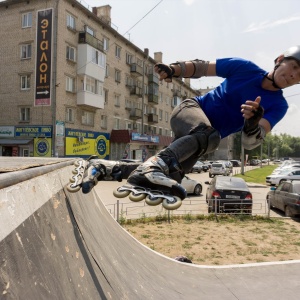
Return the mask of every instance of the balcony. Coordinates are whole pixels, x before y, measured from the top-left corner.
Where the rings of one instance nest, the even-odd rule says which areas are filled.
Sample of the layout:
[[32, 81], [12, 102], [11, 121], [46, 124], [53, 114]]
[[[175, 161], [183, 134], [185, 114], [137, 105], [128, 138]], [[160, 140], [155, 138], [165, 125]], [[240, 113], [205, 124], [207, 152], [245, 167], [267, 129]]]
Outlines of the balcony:
[[143, 76], [143, 67], [142, 67], [135, 63], [132, 63], [130, 66], [130, 71], [133, 76], [138, 77]]
[[149, 74], [148, 77], [148, 81], [149, 83], [153, 83], [159, 85], [159, 79], [156, 75], [152, 74]]
[[103, 46], [103, 42], [99, 40], [90, 34], [86, 32], [79, 32], [79, 38], [78, 43], [81, 44], [88, 44], [93, 47], [103, 52], [104, 50]]
[[137, 108], [132, 108], [130, 112], [130, 116], [128, 117], [132, 120], [135, 120], [143, 118], [142, 117], [142, 110]]
[[88, 107], [104, 109], [104, 96], [102, 95], [96, 94], [86, 91], [80, 91], [78, 92], [77, 93], [77, 105]]
[[135, 86], [134, 86], [130, 88], [130, 95], [134, 95], [140, 97], [142, 97], [142, 88]]
[[158, 95], [156, 95], [149, 93], [148, 96], [148, 103], [157, 104], [158, 104], [158, 99], [159, 99]]
[[148, 123], [153, 123], [151, 124], [155, 123], [158, 123], [158, 115], [156, 114], [151, 113], [149, 114], [148, 115]]

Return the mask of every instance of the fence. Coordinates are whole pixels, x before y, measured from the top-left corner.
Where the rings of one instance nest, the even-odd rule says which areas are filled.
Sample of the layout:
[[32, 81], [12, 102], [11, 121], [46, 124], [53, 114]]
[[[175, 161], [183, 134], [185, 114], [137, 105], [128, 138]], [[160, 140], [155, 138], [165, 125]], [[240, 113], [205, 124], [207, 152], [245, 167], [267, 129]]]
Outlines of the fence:
[[[278, 215], [275, 212], [271, 211], [266, 199], [257, 199], [253, 200], [251, 211], [242, 207], [242, 208], [238, 208], [244, 204], [243, 202], [228, 203], [228, 198], [225, 207], [220, 204], [223, 199], [210, 200], [208, 204], [205, 199], [194, 199], [191, 197], [184, 200], [181, 207], [175, 210], [170, 211], [163, 208], [162, 205], [154, 206], [150, 206], [145, 203], [145, 201], [137, 202], [124, 202], [117, 200], [115, 204], [108, 204], [106, 207], [110, 213], [119, 223], [121, 219], [138, 219], [144, 217], [155, 217], [165, 215], [171, 216], [180, 215], [208, 215], [211, 213], [218, 215], [229, 213], [237, 215], [241, 214], [256, 215], [269, 217]], [[228, 206], [226, 208], [226, 205], [233, 205], [228, 212]], [[212, 201], [219, 202], [219, 203], [210, 202]]]

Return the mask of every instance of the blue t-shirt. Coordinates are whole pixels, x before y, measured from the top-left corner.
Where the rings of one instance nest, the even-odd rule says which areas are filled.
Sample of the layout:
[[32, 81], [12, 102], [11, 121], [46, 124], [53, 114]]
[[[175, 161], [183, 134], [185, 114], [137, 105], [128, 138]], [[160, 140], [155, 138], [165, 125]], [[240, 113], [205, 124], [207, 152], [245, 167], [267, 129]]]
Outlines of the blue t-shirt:
[[241, 112], [241, 105], [248, 100], [254, 101], [257, 96], [261, 96], [261, 105], [264, 109], [264, 118], [269, 121], [272, 128], [281, 120], [286, 113], [288, 108], [287, 102], [283, 96], [282, 90], [274, 91], [265, 90], [261, 87], [262, 81], [267, 72], [260, 68], [252, 62], [238, 58], [225, 58], [216, 60], [216, 75], [225, 79], [221, 84], [213, 90], [202, 96], [197, 96], [196, 98], [214, 128], [218, 130], [223, 138], [242, 129], [244, 123], [244, 119]]

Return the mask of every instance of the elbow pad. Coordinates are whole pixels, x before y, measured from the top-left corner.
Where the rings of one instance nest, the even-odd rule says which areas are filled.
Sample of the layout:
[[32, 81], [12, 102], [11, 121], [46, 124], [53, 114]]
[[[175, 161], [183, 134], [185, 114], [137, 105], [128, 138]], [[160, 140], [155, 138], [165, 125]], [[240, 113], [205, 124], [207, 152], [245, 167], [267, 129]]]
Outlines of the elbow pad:
[[250, 150], [251, 150], [262, 144], [263, 141], [266, 135], [265, 129], [260, 125], [257, 125], [257, 127], [253, 134], [250, 135], [244, 132], [246, 131], [242, 130], [242, 144], [245, 149]]

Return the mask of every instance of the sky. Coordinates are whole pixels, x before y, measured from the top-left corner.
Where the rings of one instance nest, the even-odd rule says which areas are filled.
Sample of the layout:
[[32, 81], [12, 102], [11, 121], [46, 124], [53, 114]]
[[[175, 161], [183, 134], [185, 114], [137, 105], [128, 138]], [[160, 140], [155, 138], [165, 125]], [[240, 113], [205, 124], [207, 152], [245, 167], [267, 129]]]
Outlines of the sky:
[[[231, 57], [241, 57], [252, 61], [267, 71], [271, 71], [274, 66], [274, 59], [290, 47], [300, 44], [299, 30], [300, 26], [300, 0], [294, 0], [149, 0], [76, 0], [90, 9], [95, 6], [110, 5], [111, 9], [112, 26], [121, 34], [141, 49], [148, 48], [150, 56], [154, 59], [154, 52], [163, 52], [163, 62], [168, 64], [180, 60], [202, 59], [212, 61], [218, 58]], [[284, 118], [272, 130], [273, 134], [285, 133], [300, 138], [300, 111], [300, 84], [286, 89], [284, 93], [290, 108]], [[191, 79], [191, 87], [198, 88], [215, 87], [224, 79], [217, 77], [204, 77], [199, 79]]]
[[[163, 62], [168, 64], [180, 60], [200, 59], [213, 61], [218, 58], [235, 56], [249, 59], [267, 71], [273, 70], [274, 64], [274, 59], [290, 47], [300, 44], [299, 30], [300, 26], [300, 0], [176, 0], [77, 0], [91, 7], [96, 6], [108, 5], [112, 6], [111, 13], [112, 23], [115, 29], [141, 49], [148, 48], [151, 57], [154, 58], [154, 52], [163, 52]], [[284, 133], [300, 138], [300, 112], [300, 85], [284, 89], [284, 94], [289, 104], [289, 109], [284, 118], [272, 129], [272, 134]], [[218, 77], [207, 77], [191, 80], [191, 85], [196, 88], [216, 87], [223, 79]]]

